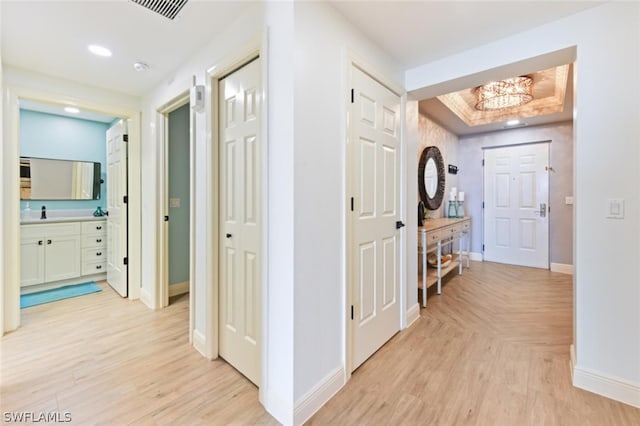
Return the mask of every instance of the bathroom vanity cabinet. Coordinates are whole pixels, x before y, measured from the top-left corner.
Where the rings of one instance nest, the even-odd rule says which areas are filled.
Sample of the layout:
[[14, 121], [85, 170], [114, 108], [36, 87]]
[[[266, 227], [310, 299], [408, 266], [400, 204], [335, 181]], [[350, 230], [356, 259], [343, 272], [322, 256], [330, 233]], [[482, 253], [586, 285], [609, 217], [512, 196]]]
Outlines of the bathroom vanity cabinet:
[[29, 222], [21, 224], [21, 251], [20, 255], [21, 273], [21, 288], [29, 287], [28, 291], [42, 289], [55, 287], [59, 285], [65, 285], [88, 281], [86, 276], [93, 276], [89, 279], [104, 279], [104, 276], [92, 277], [96, 274], [104, 275], [106, 268], [106, 220], [92, 218], [88, 220], [64, 221], [52, 221], [47, 223]]

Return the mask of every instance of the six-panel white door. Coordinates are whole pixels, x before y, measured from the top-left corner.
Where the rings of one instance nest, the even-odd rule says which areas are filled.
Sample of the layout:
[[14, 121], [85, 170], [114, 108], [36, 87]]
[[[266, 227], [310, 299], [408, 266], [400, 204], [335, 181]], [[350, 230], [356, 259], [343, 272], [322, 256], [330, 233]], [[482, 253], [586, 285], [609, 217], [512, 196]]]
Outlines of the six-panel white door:
[[258, 58], [219, 81], [220, 225], [219, 345], [219, 355], [259, 387], [260, 371], [260, 329], [261, 239], [260, 172], [260, 109], [262, 100], [260, 94], [260, 59]]
[[351, 258], [352, 330], [352, 370], [360, 365], [394, 335], [400, 328], [399, 266], [400, 231], [396, 229], [396, 222], [400, 220], [400, 97], [356, 67], [353, 67], [353, 83], [354, 87], [352, 108], [349, 165], [352, 175], [353, 202], [350, 215], [352, 233]]
[[549, 143], [539, 143], [484, 150], [484, 260], [489, 261], [549, 269], [549, 216], [548, 195], [549, 181], [547, 169], [549, 162]]
[[120, 120], [108, 129], [106, 134], [107, 142], [107, 210], [108, 214], [107, 221], [107, 283], [124, 298], [128, 293], [127, 269], [124, 260], [127, 255], [127, 206], [124, 202], [124, 197], [127, 193], [127, 148], [124, 140], [126, 132], [124, 121]]

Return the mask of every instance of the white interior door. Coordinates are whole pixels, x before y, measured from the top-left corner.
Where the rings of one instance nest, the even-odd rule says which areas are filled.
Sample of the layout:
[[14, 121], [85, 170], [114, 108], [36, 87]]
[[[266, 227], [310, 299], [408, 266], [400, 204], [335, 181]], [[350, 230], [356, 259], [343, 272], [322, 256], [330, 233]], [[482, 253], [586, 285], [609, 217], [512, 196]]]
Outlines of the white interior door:
[[126, 264], [127, 250], [127, 206], [123, 198], [127, 195], [127, 149], [125, 141], [126, 131], [124, 121], [120, 120], [107, 130], [107, 210], [108, 214], [107, 221], [107, 283], [124, 298], [128, 293], [127, 268]]
[[352, 175], [353, 204], [351, 208], [352, 234], [351, 252], [352, 336], [353, 341], [352, 368], [357, 368], [400, 329], [399, 286], [399, 269], [400, 231], [395, 227], [400, 218], [400, 97], [354, 66], [353, 71], [353, 95], [349, 165]]
[[549, 181], [547, 169], [549, 162], [549, 143], [539, 143], [484, 150], [484, 260], [489, 261], [549, 269], [549, 214], [548, 195]]
[[220, 306], [219, 355], [258, 386], [260, 376], [260, 312], [261, 230], [260, 181], [260, 141], [259, 137], [261, 100], [260, 95], [260, 60], [256, 59], [231, 74], [219, 82], [220, 216], [220, 279], [219, 302]]

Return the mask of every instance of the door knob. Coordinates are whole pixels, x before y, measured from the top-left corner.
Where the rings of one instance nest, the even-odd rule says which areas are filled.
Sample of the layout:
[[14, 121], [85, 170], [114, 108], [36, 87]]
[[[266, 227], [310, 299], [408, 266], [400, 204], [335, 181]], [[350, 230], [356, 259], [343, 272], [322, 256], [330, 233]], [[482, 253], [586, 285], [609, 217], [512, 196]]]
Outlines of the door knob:
[[226, 233], [226, 238], [231, 238], [232, 236], [232, 234], [230, 233]]
[[396, 229], [399, 229], [405, 226], [405, 224], [401, 221], [396, 221]]

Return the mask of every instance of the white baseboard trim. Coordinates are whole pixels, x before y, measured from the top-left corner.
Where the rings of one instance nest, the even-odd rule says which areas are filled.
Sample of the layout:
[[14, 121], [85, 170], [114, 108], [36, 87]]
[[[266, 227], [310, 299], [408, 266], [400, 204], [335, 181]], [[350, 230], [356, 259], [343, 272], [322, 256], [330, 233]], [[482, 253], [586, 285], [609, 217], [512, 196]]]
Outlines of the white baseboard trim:
[[406, 315], [406, 328], [409, 328], [413, 323], [419, 319], [420, 315], [420, 304], [416, 303], [407, 310]]
[[168, 286], [169, 290], [169, 297], [171, 297], [189, 292], [189, 281], [186, 281], [178, 283], [174, 284], [171, 284]]
[[272, 416], [280, 423], [285, 426], [293, 426], [293, 407], [286, 403], [283, 398], [273, 392], [263, 389], [261, 393], [261, 399], [260, 401], [267, 412]]
[[573, 275], [573, 265], [571, 264], [551, 263], [550, 266], [550, 270], [553, 272], [563, 273], [566, 274]]
[[206, 342], [206, 337], [199, 331], [194, 329], [193, 334], [193, 345], [196, 350], [203, 356], [207, 359]]
[[302, 425], [339, 391], [345, 385], [345, 378], [344, 369], [341, 367], [332, 372], [309, 391], [297, 402], [294, 411], [294, 425]]
[[152, 297], [148, 290], [147, 290], [143, 287], [141, 288], [140, 289], [140, 301], [149, 308], [152, 309], [158, 309], [155, 305]]
[[604, 374], [600, 372], [578, 366], [574, 366], [573, 371], [573, 384], [574, 386], [632, 406], [640, 408], [640, 383], [636, 383], [626, 380]]
[[474, 252], [470, 252], [470, 260], [474, 261], [478, 261], [482, 262], [483, 261], [483, 257], [482, 253]]

